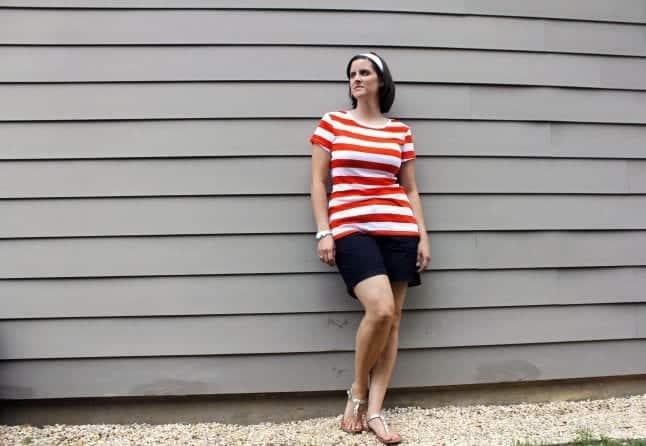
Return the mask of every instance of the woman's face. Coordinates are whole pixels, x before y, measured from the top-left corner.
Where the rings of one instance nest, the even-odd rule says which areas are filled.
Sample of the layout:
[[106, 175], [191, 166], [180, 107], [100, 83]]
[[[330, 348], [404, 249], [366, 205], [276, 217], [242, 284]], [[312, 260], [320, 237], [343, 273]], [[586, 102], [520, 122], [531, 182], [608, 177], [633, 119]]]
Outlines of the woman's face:
[[361, 58], [353, 61], [350, 67], [350, 75], [349, 79], [351, 92], [352, 96], [356, 99], [372, 97], [378, 97], [378, 93], [380, 84], [381, 83], [371, 61]]

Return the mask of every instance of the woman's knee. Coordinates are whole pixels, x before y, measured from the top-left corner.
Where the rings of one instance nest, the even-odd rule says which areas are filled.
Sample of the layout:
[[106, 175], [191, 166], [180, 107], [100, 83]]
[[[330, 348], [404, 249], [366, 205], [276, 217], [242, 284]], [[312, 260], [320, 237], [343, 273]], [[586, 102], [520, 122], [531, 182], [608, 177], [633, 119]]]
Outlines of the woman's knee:
[[396, 308], [393, 295], [386, 277], [376, 276], [359, 284], [355, 289], [355, 293], [364, 306], [366, 312], [366, 316], [370, 319], [381, 324], [391, 324], [396, 316]]
[[394, 305], [389, 305], [384, 303], [379, 305], [374, 306], [371, 308], [366, 310], [367, 317], [378, 323], [383, 324], [391, 325], [393, 323], [395, 316], [395, 312]]
[[391, 320], [392, 329], [394, 330], [398, 330], [400, 325], [402, 314], [402, 310], [400, 309], [395, 308], [393, 312], [392, 321]]

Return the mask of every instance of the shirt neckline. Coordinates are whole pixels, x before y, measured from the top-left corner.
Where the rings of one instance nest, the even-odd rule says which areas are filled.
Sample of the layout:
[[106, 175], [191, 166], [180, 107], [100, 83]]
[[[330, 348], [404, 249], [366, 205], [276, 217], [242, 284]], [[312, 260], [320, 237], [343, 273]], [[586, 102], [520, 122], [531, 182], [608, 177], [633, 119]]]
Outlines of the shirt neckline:
[[391, 124], [391, 120], [392, 119], [388, 118], [385, 124], [381, 126], [377, 126], [365, 123], [359, 120], [355, 117], [354, 117], [350, 111], [351, 110], [344, 110], [344, 112], [350, 119], [363, 126], [368, 128], [377, 129], [383, 129], [387, 127], [387, 126]]

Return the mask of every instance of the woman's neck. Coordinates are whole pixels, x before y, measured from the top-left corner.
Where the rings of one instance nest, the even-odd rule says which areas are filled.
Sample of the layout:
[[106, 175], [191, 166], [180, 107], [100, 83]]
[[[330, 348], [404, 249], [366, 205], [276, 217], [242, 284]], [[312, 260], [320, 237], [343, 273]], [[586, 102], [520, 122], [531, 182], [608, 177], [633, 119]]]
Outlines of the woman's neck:
[[352, 113], [357, 119], [368, 122], [378, 122], [383, 121], [384, 117], [380, 110], [377, 97], [373, 100], [365, 101], [357, 101], [357, 106], [353, 109]]

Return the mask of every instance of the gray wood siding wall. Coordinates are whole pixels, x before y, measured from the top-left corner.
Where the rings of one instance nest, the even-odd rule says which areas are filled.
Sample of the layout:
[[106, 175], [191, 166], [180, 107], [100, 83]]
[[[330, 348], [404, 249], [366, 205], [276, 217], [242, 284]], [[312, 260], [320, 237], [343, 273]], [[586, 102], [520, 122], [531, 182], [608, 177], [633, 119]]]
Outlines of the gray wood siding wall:
[[375, 49], [388, 60], [399, 88], [393, 113], [413, 126], [418, 154], [417, 169], [432, 244], [432, 270], [423, 275], [424, 285], [410, 291], [403, 320], [400, 359], [392, 382], [395, 388], [639, 374], [646, 370], [646, 0], [588, 0], [521, 2], [508, 0], [288, 1], [161, 0], [117, 2], [104, 0], [0, 0], [0, 399], [281, 392], [344, 389], [352, 380], [352, 345], [362, 309], [345, 295], [340, 278], [315, 258], [309, 198], [309, 135], [323, 112], [347, 107], [344, 66], [353, 53]]

